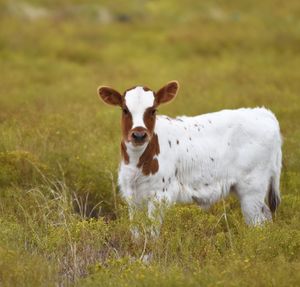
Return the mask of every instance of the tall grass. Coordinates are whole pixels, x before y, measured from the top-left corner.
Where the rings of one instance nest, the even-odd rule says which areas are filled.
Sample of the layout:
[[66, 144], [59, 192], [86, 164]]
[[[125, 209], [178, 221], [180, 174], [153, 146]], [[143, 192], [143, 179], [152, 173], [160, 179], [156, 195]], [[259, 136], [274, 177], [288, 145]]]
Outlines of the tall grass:
[[[210, 286], [298, 286], [300, 262], [300, 110], [299, 1], [209, 1], [96, 1], [0, 0], [0, 244], [0, 286]], [[142, 235], [139, 241], [132, 241], [126, 205], [118, 195], [117, 179], [120, 133], [120, 111], [101, 104], [96, 94], [96, 87], [101, 84], [110, 85], [121, 91], [136, 84], [142, 84], [156, 90], [171, 79], [176, 79], [182, 84], [177, 99], [158, 111], [173, 116], [181, 114], [194, 115], [229, 108], [264, 106], [274, 111], [279, 120], [284, 140], [284, 165], [281, 183], [282, 203], [274, 218], [274, 223], [261, 228], [248, 228], [244, 225], [238, 202], [235, 198], [226, 199], [205, 212], [194, 206], [175, 206], [168, 210], [158, 240], [151, 239], [147, 231], [149, 222], [143, 212], [134, 219]]]

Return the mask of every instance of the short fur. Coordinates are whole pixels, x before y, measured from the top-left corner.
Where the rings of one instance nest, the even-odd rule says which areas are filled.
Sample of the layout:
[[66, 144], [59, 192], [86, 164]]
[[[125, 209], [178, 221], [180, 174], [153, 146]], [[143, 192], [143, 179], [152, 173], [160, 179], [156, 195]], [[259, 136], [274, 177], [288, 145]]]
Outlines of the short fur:
[[[207, 208], [220, 199], [226, 197], [232, 190], [238, 196], [246, 223], [256, 225], [272, 219], [271, 212], [275, 211], [280, 201], [280, 194], [279, 187], [282, 157], [281, 146], [282, 145], [279, 124], [273, 113], [264, 108], [225, 110], [193, 117], [182, 116], [174, 119], [164, 116], [156, 116], [155, 122], [151, 124], [153, 137], [142, 146], [134, 146], [131, 142], [125, 141], [126, 149], [122, 147], [126, 154], [121, 163], [119, 173], [119, 184], [121, 193], [130, 206], [130, 211], [147, 203], [149, 210], [150, 217], [154, 214], [154, 202], [165, 202], [169, 205], [179, 202], [186, 203], [194, 202], [203, 208]], [[171, 100], [176, 94], [176, 84], [162, 88], [159, 93], [163, 90], [168, 90], [167, 95], [160, 96], [160, 101], [157, 96], [153, 91], [154, 100], [153, 106]], [[131, 91], [134, 95], [136, 102], [143, 101], [148, 95], [137, 87], [135, 91]], [[269, 207], [264, 203], [267, 198]], [[144, 118], [144, 127], [148, 126]], [[152, 142], [155, 138], [155, 148]], [[144, 105], [148, 109], [149, 103]], [[136, 109], [136, 113], [143, 114]], [[126, 102], [126, 94], [123, 102]]]

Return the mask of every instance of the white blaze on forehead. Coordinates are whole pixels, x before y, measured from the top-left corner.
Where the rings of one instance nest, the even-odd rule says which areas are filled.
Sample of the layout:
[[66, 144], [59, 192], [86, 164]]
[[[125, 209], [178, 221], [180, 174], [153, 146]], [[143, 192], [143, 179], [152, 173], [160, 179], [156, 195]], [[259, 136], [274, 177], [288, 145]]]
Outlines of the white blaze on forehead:
[[146, 109], [153, 106], [155, 98], [153, 92], [149, 90], [150, 91], [145, 91], [144, 88], [140, 86], [126, 92], [125, 97], [125, 102], [128, 109], [132, 116], [133, 125], [132, 128], [139, 127], [145, 127], [144, 120], [144, 113]]

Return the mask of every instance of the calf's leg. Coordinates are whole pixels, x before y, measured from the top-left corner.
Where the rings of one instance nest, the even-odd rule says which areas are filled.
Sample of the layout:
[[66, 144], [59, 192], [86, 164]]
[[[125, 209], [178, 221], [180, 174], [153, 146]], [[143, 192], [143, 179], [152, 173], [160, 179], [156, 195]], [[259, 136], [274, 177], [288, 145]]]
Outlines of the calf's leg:
[[268, 189], [269, 181], [264, 179], [263, 180], [263, 175], [260, 180], [256, 180], [257, 178], [253, 181], [248, 181], [237, 184], [237, 193], [239, 197], [241, 205], [242, 213], [243, 213], [246, 224], [251, 225], [260, 225], [267, 221], [272, 221], [272, 215], [270, 210], [268, 206], [266, 205], [265, 200]]

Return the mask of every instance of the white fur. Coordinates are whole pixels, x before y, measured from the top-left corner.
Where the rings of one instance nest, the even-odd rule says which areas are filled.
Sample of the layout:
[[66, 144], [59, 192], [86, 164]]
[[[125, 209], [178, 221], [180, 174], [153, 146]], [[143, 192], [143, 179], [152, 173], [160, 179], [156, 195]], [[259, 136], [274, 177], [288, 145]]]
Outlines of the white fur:
[[143, 116], [146, 109], [153, 106], [154, 100], [154, 96], [152, 91], [144, 91], [143, 87], [139, 86], [135, 88], [126, 92], [125, 97], [126, 106], [131, 113], [133, 122], [133, 124], [132, 128], [140, 127], [144, 127], [145, 129], [145, 125], [143, 120]]
[[[175, 119], [171, 119], [165, 116], [157, 116], [155, 132], [158, 136], [160, 148], [160, 152], [157, 157], [159, 164], [159, 171], [153, 175], [144, 176], [141, 171], [136, 165], [140, 156], [144, 152], [145, 146], [136, 148], [127, 143], [127, 150], [130, 161], [128, 165], [121, 161], [119, 173], [119, 183], [121, 192], [131, 209], [139, 207], [146, 203], [149, 209], [149, 216], [153, 213], [155, 201], [160, 202], [164, 201], [170, 205], [178, 202], [191, 203], [197, 198], [197, 203], [205, 208], [234, 191], [240, 200], [245, 220], [248, 224], [259, 224], [272, 218], [269, 208], [265, 203], [265, 199], [271, 180], [277, 196], [279, 196], [279, 184], [281, 168], [281, 139], [278, 121], [272, 113], [264, 108], [225, 110], [193, 117], [179, 117]], [[126, 98], [128, 107], [133, 113], [139, 104], [127, 93]], [[141, 110], [150, 105], [150, 101], [140, 106]]]

